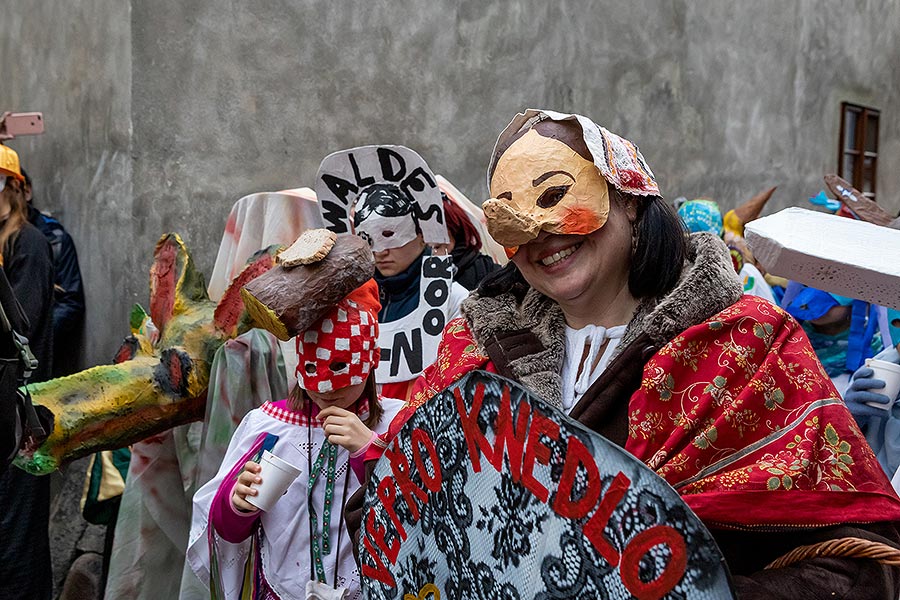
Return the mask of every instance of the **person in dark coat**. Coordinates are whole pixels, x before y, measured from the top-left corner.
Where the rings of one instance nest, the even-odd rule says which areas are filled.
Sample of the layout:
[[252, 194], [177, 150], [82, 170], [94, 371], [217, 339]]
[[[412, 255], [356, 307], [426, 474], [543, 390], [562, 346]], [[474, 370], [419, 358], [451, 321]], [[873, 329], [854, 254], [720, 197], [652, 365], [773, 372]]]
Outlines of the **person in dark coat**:
[[463, 210], [442, 192], [442, 197], [447, 227], [450, 239], [449, 251], [457, 268], [457, 272], [454, 280], [470, 291], [475, 290], [480, 282], [489, 274], [500, 268], [491, 258], [481, 252], [482, 242], [477, 231]]
[[[31, 377], [31, 383], [45, 380], [51, 377], [53, 340], [52, 321], [54, 274], [50, 244], [41, 232], [28, 222], [23, 180], [17, 155], [12, 149], [0, 145], [0, 253], [2, 257], [2, 267], [29, 322], [29, 327], [22, 333], [28, 338], [31, 350], [40, 364]], [[52, 579], [48, 531], [50, 499], [50, 478], [34, 476], [12, 466], [0, 476], [0, 541], [0, 598], [49, 599], [52, 591]]]
[[44, 235], [51, 245], [55, 278], [54, 283], [53, 332], [54, 345], [53, 360], [53, 376], [57, 377], [71, 374], [78, 370], [78, 357], [81, 347], [85, 309], [85, 299], [80, 268], [74, 241], [70, 235], [56, 218], [37, 209], [33, 204], [33, 191], [31, 179], [23, 168], [24, 192], [27, 203], [28, 221]]

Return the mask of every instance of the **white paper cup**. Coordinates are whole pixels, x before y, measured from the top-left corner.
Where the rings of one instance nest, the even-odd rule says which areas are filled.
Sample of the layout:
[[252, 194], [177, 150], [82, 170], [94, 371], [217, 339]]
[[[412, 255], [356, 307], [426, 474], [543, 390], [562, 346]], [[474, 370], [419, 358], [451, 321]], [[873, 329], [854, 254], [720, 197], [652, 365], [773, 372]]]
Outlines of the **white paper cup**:
[[870, 358], [865, 361], [865, 365], [874, 371], [873, 378], [885, 381], [885, 388], [874, 388], [869, 391], [887, 396], [891, 401], [886, 404], [881, 404], [873, 402], [865, 403], [873, 407], [887, 410], [891, 409], [897, 396], [900, 391], [900, 365], [890, 362]]
[[264, 511], [269, 511], [284, 494], [300, 473], [300, 469], [275, 456], [268, 451], [264, 451], [260, 462], [261, 468], [259, 475], [263, 481], [259, 484], [252, 484], [251, 488], [256, 489], [259, 493], [255, 496], [248, 495], [245, 501]]

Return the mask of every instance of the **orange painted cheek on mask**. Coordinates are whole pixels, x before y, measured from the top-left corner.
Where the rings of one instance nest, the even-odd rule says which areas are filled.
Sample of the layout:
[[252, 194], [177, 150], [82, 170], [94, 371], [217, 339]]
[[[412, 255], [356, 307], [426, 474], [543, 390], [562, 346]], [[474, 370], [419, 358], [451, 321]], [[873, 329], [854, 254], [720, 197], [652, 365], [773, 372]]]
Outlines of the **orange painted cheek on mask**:
[[518, 247], [534, 239], [543, 231], [558, 234], [589, 234], [605, 224], [609, 210], [609, 197], [607, 184], [595, 164], [558, 140], [541, 136], [532, 130], [515, 142], [499, 160], [491, 182], [491, 192], [494, 197], [483, 204], [489, 232], [495, 240], [506, 247], [508, 256], [514, 255]]
[[563, 207], [560, 212], [561, 216], [559, 225], [552, 230], [547, 229], [553, 233], [586, 235], [594, 232], [605, 224], [608, 216], [608, 210], [601, 214], [594, 207], [578, 206]]

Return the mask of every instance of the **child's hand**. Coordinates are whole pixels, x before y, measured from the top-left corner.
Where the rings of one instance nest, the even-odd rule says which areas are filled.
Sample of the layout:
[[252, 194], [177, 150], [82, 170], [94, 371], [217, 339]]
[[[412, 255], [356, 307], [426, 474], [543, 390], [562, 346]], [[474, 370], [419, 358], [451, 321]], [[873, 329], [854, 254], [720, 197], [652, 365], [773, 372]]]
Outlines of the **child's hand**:
[[330, 406], [321, 411], [317, 417], [323, 424], [323, 428], [327, 438], [331, 443], [340, 445], [353, 453], [357, 452], [371, 441], [373, 432], [363, 424], [357, 415], [344, 409], [334, 406]]
[[245, 512], [254, 512], [260, 510], [246, 501], [246, 496], [256, 496], [259, 492], [255, 489], [250, 487], [252, 483], [259, 484], [263, 481], [259, 475], [262, 467], [257, 463], [252, 461], [248, 461], [240, 475], [234, 488], [231, 500], [234, 507]]

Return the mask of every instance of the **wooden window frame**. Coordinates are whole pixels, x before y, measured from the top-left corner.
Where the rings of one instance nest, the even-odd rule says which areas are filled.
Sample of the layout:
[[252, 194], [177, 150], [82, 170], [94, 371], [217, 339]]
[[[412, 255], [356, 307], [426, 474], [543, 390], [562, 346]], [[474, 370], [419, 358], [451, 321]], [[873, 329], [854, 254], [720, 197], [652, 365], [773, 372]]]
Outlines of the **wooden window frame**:
[[[842, 101], [841, 106], [840, 133], [838, 163], [838, 175], [848, 181], [865, 196], [874, 201], [876, 197], [876, 192], [878, 148], [878, 131], [880, 127], [880, 110]], [[846, 118], [849, 111], [857, 114], [855, 138], [850, 149], [845, 138], [846, 126]], [[872, 159], [872, 172], [871, 191], [865, 192], [863, 182], [863, 170], [866, 157]], [[868, 123], [872, 116], [876, 121], [874, 151], [866, 151]], [[858, 157], [855, 161], [855, 166], [852, 173], [844, 173], [845, 158], [847, 155]]]

